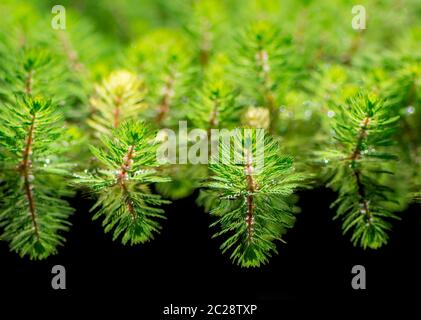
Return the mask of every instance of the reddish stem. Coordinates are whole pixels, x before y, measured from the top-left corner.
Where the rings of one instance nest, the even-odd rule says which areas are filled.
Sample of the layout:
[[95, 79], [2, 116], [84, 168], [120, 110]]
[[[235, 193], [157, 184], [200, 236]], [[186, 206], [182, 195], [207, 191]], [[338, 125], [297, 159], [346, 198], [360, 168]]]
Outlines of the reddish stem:
[[361, 130], [359, 134], [356, 146], [352, 154], [349, 159], [351, 160], [352, 164], [353, 171], [356, 181], [358, 194], [362, 202], [361, 203], [365, 213], [370, 221], [371, 219], [371, 213], [369, 209], [368, 201], [366, 199], [366, 194], [364, 185], [361, 178], [361, 171], [353, 166], [357, 160], [361, 158], [361, 146], [364, 140], [367, 136], [367, 129], [370, 122], [370, 118], [366, 117], [363, 121]]
[[130, 170], [133, 163], [133, 159], [135, 155], [135, 146], [130, 146], [128, 152], [124, 157], [123, 159], [123, 163], [120, 168], [120, 172], [118, 173], [117, 178], [118, 183], [122, 189], [124, 194], [127, 199], [126, 203], [129, 212], [134, 220], [136, 217], [136, 213], [131, 199], [130, 194], [127, 188], [126, 182], [128, 179], [128, 171]]
[[23, 159], [19, 165], [18, 169], [22, 176], [24, 181], [24, 186], [25, 194], [28, 200], [29, 212], [31, 217], [32, 223], [36, 237], [39, 241], [39, 232], [38, 225], [36, 219], [36, 213], [35, 202], [32, 189], [33, 188], [30, 182], [30, 176], [32, 176], [32, 164], [30, 158], [32, 152], [32, 148], [34, 137], [35, 121], [36, 117], [34, 114], [32, 117], [31, 124], [29, 129], [25, 147], [23, 153]]
[[252, 240], [254, 228], [253, 229], [254, 219], [254, 198], [252, 193], [254, 193], [256, 189], [256, 184], [252, 176], [253, 172], [252, 158], [250, 154], [248, 152], [247, 156], [247, 160], [245, 168], [246, 177], [247, 185], [247, 190], [249, 194], [247, 196], [247, 215], [246, 220], [248, 236], [248, 240], [250, 241]]
[[158, 107], [158, 113], [156, 119], [159, 125], [167, 116], [168, 115], [171, 103], [171, 99], [173, 95], [173, 91], [175, 79], [173, 75], [169, 75], [163, 89], [163, 95], [161, 99], [161, 101]]

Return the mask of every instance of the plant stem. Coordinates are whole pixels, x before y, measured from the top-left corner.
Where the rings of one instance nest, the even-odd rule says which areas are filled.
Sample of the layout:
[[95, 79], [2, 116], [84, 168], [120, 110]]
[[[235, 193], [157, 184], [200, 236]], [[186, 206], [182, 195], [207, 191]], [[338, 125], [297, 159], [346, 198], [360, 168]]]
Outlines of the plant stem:
[[25, 80], [25, 92], [27, 95], [31, 95], [32, 94], [33, 76], [33, 69], [29, 70], [27, 76]]
[[32, 171], [32, 165], [30, 157], [32, 153], [32, 148], [34, 137], [34, 133], [36, 116], [34, 114], [32, 117], [30, 128], [29, 128], [25, 147], [23, 153], [23, 158], [22, 162], [18, 165], [18, 170], [22, 176], [24, 181], [24, 188], [25, 194], [28, 200], [29, 212], [31, 217], [32, 223], [37, 240], [39, 240], [39, 234], [38, 225], [36, 219], [36, 215], [35, 202], [33, 194], [33, 188], [30, 181], [31, 181]]
[[208, 22], [206, 20], [203, 27], [203, 30], [200, 48], [200, 63], [203, 68], [206, 67], [209, 61], [210, 50], [211, 44], [211, 34], [209, 30], [210, 27]]
[[269, 109], [270, 117], [270, 124], [269, 129], [272, 134], [276, 132], [278, 125], [278, 120], [279, 116], [276, 104], [274, 93], [272, 91], [272, 81], [270, 77], [270, 73], [269, 56], [266, 50], [262, 48], [258, 52], [256, 56], [256, 60], [259, 68], [260, 68], [260, 76], [263, 83], [263, 96], [265, 104], [265, 107]]
[[168, 75], [168, 76], [163, 89], [163, 95], [161, 99], [161, 101], [158, 107], [158, 114], [156, 118], [157, 124], [161, 124], [163, 120], [167, 117], [170, 108], [171, 100], [172, 96], [173, 98], [174, 92], [173, 93], [174, 88], [175, 76], [172, 74]]
[[252, 240], [254, 228], [253, 229], [254, 219], [254, 198], [253, 194], [256, 189], [256, 185], [254, 180], [252, 176], [253, 172], [252, 158], [250, 153], [247, 151], [245, 171], [246, 175], [247, 187], [248, 194], [246, 198], [247, 202], [247, 215], [246, 220], [248, 236], [248, 241], [250, 242]]
[[131, 200], [130, 193], [127, 188], [126, 182], [128, 179], [128, 171], [130, 170], [133, 163], [133, 158], [135, 154], [134, 150], [135, 146], [133, 145], [129, 147], [128, 153], [124, 156], [123, 161], [123, 163], [120, 168], [120, 172], [118, 174], [117, 179], [118, 183], [121, 188], [123, 192], [123, 194], [126, 199], [126, 204], [129, 212], [132, 216], [132, 220], [133, 219], [137, 218], [135, 210], [133, 206], [133, 201]]
[[357, 160], [361, 158], [361, 150], [362, 144], [367, 136], [367, 129], [370, 122], [370, 117], [366, 117], [362, 123], [362, 127], [359, 133], [357, 141], [356, 146], [350, 158], [351, 162], [351, 167], [353, 171], [354, 176], [356, 180], [357, 192], [361, 201], [360, 205], [361, 205], [368, 220], [367, 222], [371, 222], [372, 215], [369, 208], [368, 202], [366, 199], [366, 193], [364, 185], [361, 178], [361, 171], [355, 167]]

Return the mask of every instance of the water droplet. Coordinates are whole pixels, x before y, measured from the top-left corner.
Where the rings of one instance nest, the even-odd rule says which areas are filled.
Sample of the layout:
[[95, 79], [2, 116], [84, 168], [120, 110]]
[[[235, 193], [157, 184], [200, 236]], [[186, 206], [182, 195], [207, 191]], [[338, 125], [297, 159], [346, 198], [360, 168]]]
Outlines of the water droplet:
[[409, 114], [413, 114], [415, 112], [415, 108], [411, 105], [406, 108], [406, 112]]
[[334, 111], [330, 110], [327, 112], [327, 116], [330, 118], [334, 117], [335, 113]]

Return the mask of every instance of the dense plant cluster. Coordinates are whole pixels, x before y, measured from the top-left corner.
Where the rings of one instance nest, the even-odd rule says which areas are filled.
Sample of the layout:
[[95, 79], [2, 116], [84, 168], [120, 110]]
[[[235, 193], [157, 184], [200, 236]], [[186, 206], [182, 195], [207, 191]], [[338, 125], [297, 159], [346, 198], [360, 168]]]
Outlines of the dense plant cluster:
[[[421, 3], [415, 0], [362, 3], [367, 13], [366, 29], [353, 29], [353, 5], [350, 1], [182, 0], [62, 1], [66, 16], [65, 29], [55, 29], [51, 27], [53, 0], [3, 0], [0, 5], [0, 182], [0, 239], [8, 242], [12, 251], [32, 259], [42, 259], [57, 252], [70, 226], [68, 219], [73, 210], [66, 201], [77, 191], [89, 192], [97, 201], [91, 210], [95, 219], [102, 219], [104, 229], [125, 244], [135, 245], [151, 240], [160, 229], [160, 219], [166, 218], [162, 205], [190, 195], [199, 188], [197, 204], [214, 217], [212, 228], [222, 239], [221, 251], [229, 251], [232, 261], [244, 267], [255, 267], [268, 262], [286, 231], [292, 227], [296, 218], [296, 191], [302, 188], [331, 187], [338, 195], [332, 206], [354, 245], [376, 250], [387, 243], [392, 225], [406, 207], [421, 198]], [[158, 160], [156, 152], [172, 138], [167, 130], [179, 130], [180, 121], [204, 133], [177, 143], [209, 159], [209, 163], [185, 161], [180, 148], [166, 164]], [[232, 142], [220, 137], [219, 151], [235, 156], [227, 162], [214, 161], [212, 132], [217, 129], [231, 130]], [[264, 166], [256, 171], [258, 159], [264, 159]], [[257, 146], [264, 141], [264, 150]]]

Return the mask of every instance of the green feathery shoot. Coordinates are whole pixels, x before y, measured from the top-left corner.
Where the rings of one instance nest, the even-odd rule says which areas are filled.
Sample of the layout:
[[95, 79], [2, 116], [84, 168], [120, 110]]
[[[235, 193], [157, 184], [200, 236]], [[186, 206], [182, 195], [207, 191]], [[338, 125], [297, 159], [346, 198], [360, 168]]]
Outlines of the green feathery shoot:
[[223, 28], [224, 26], [223, 22], [227, 21], [225, 16], [226, 12], [225, 4], [216, 0], [205, 0], [193, 3], [190, 9], [192, 13], [187, 26], [187, 31], [192, 38], [192, 42], [195, 48], [195, 59], [197, 56], [197, 61], [202, 67], [206, 67], [210, 61], [215, 50], [229, 33], [229, 28]]
[[89, 104], [89, 98], [94, 88], [95, 79], [100, 75], [102, 76], [108, 71], [104, 71], [104, 64], [111, 65], [109, 61], [115, 57], [115, 52], [119, 49], [111, 47], [105, 37], [98, 33], [94, 25], [90, 21], [70, 10], [66, 10], [67, 25], [65, 30], [53, 30], [45, 35], [48, 39], [49, 43], [49, 47], [54, 48], [58, 56], [58, 60], [65, 67], [65, 71], [61, 76], [65, 75], [68, 80], [63, 91], [69, 96], [65, 108], [65, 118], [73, 122], [79, 122], [85, 119], [89, 114], [89, 109], [85, 106]]
[[96, 130], [98, 134], [109, 134], [113, 128], [118, 128], [123, 121], [131, 119], [136, 119], [139, 113], [146, 106], [143, 102], [144, 98], [144, 86], [143, 81], [129, 71], [121, 70], [111, 73], [109, 77], [102, 82], [102, 84], [95, 87], [95, 93], [90, 99], [93, 116], [87, 122], [92, 128]]
[[278, 145], [269, 137], [264, 137], [263, 131], [259, 130], [246, 129], [244, 136], [238, 128], [234, 137], [234, 148], [231, 142], [224, 139], [221, 143], [221, 155], [233, 155], [228, 163], [224, 161], [214, 161], [208, 166], [213, 173], [207, 186], [217, 192], [219, 200], [210, 212], [219, 219], [212, 225], [219, 225], [221, 230], [214, 236], [227, 235], [228, 239], [221, 246], [222, 252], [231, 251], [231, 259], [242, 267], [257, 267], [268, 262], [268, 258], [276, 251], [275, 240], [281, 240], [282, 235], [292, 226], [295, 220], [290, 198], [296, 188], [302, 184], [303, 175], [294, 171], [293, 162], [290, 157], [279, 155]]
[[339, 192], [339, 198], [331, 205], [337, 207], [337, 213], [336, 218], [343, 218], [343, 232], [353, 231], [351, 239], [354, 245], [359, 245], [364, 248], [378, 248], [387, 242], [388, 238], [387, 232], [391, 227], [389, 220], [399, 218], [390, 211], [397, 199], [394, 190], [385, 185], [383, 181], [387, 175], [393, 174], [392, 167], [388, 162], [397, 159], [395, 155], [388, 152], [388, 148], [393, 144], [391, 137], [394, 132], [395, 126], [399, 118], [382, 101], [362, 93], [358, 94], [350, 99], [348, 105], [339, 107], [337, 113], [333, 119], [334, 141], [330, 149], [320, 152], [322, 162], [330, 169], [332, 176], [328, 185]]
[[122, 123], [119, 128], [113, 130], [111, 136], [105, 135], [101, 138], [104, 148], [91, 147], [92, 152], [104, 167], [95, 172], [78, 175], [76, 183], [90, 188], [94, 193], [98, 194], [98, 201], [91, 210], [98, 209], [93, 218], [97, 219], [103, 217], [103, 224], [106, 233], [113, 230], [113, 239], [115, 240], [121, 235], [123, 244], [129, 243], [132, 245], [145, 242], [153, 238], [153, 234], [161, 229], [157, 219], [163, 218], [163, 210], [156, 206], [169, 202], [161, 199], [159, 195], [151, 194], [149, 184], [157, 182], [164, 182], [168, 180], [159, 176], [156, 170], [157, 165], [156, 158], [157, 145], [154, 134], [146, 125], [140, 122], [130, 121]]
[[[184, 36], [170, 29], [160, 28], [140, 39], [131, 47], [128, 53], [129, 64], [143, 76], [148, 90], [145, 100], [148, 108], [142, 114], [143, 118], [148, 119], [155, 127], [162, 128], [175, 127], [179, 119], [185, 119], [184, 114], [185, 110], [184, 105], [188, 104], [187, 90], [195, 91], [188, 86], [193, 78], [190, 58], [189, 45]], [[192, 193], [196, 186], [195, 172], [192, 177], [193, 169], [183, 166], [169, 166], [161, 167], [161, 172], [165, 175], [171, 175], [171, 182], [157, 184], [157, 189], [163, 196], [175, 199], [184, 197]], [[192, 180], [184, 179], [188, 173]]]
[[208, 81], [205, 85], [197, 94], [197, 99], [195, 99], [189, 109], [191, 110], [188, 115], [192, 124], [197, 128], [208, 130], [220, 128], [233, 128], [238, 122], [240, 117], [241, 105], [236, 101], [238, 94], [223, 81]]
[[145, 116], [155, 122], [158, 127], [164, 127], [174, 123], [174, 118], [178, 118], [177, 116], [180, 110], [180, 105], [184, 103], [183, 98], [185, 95], [191, 76], [189, 54], [187, 50], [188, 44], [185, 39], [178, 34], [171, 30], [165, 29], [158, 29], [138, 41], [135, 45], [131, 47], [128, 54], [130, 63], [134, 68], [144, 76], [146, 84], [149, 90], [146, 99], [148, 109]]
[[[0, 82], [3, 88], [0, 94], [0, 98], [9, 103], [13, 103], [16, 95], [29, 95], [38, 96], [38, 95], [54, 97], [54, 102], [63, 103], [66, 97], [65, 83], [62, 78], [63, 71], [63, 67], [55, 56], [49, 50], [38, 48], [23, 48], [16, 50], [10, 47], [7, 49], [15, 53], [12, 55], [7, 55], [7, 59], [0, 61], [0, 73], [1, 71]], [[50, 85], [54, 82], [54, 86]]]
[[0, 238], [10, 243], [11, 250], [16, 252], [21, 256], [28, 256], [32, 259], [43, 259], [56, 252], [58, 246], [64, 242], [61, 232], [68, 229], [70, 223], [66, 221], [72, 210], [61, 197], [70, 195], [66, 181], [69, 165], [64, 162], [62, 155], [64, 150], [63, 135], [61, 116], [51, 102], [35, 98], [24, 97], [12, 105], [8, 104], [4, 105], [0, 113], [0, 142], [2, 153], [1, 166], [4, 171], [3, 178], [5, 183], [1, 186], [3, 197], [1, 201], [0, 225], [4, 230]]
[[269, 128], [272, 133], [276, 133], [279, 129], [278, 127], [279, 113], [279, 92], [280, 76], [279, 72], [283, 70], [284, 59], [284, 41], [281, 36], [278, 28], [268, 23], [262, 22], [254, 24], [248, 31], [243, 34], [240, 40], [239, 55], [234, 58], [237, 65], [239, 73], [238, 78], [244, 88], [249, 100], [249, 105], [260, 106], [268, 109], [270, 114], [270, 124]]
[[[263, 265], [276, 250], [277, 241], [293, 223], [294, 200], [293, 189], [301, 184], [296, 172], [307, 172], [337, 192], [336, 218], [357, 247], [378, 248], [386, 243], [395, 214], [421, 198], [421, 35], [419, 28], [420, 0], [398, 1], [400, 10], [392, 10], [391, 1], [374, 1], [366, 6], [367, 12], [377, 12], [368, 22], [379, 27], [363, 30], [363, 11], [351, 15], [349, 1], [312, 1], [230, 0], [147, 0], [99, 1], [64, 1], [64, 7], [54, 7], [51, 0], [0, 0], [0, 41], [0, 233], [14, 251], [34, 259], [48, 257], [63, 242], [62, 231], [68, 227], [67, 218], [71, 211], [65, 201], [69, 191], [66, 180], [68, 171], [81, 172], [74, 187], [89, 189], [97, 195], [93, 218], [103, 221], [105, 230], [124, 243], [133, 244], [148, 241], [160, 229], [163, 201], [151, 188], [165, 199], [178, 199], [199, 194], [196, 202], [216, 217], [219, 234], [227, 236], [221, 250], [230, 252], [235, 262], [246, 267]], [[224, 132], [239, 127], [257, 130], [252, 138], [236, 136], [235, 140], [246, 145], [246, 162], [224, 161], [208, 164], [217, 144], [226, 136]], [[264, 152], [258, 148], [257, 129], [268, 131]], [[243, 154], [223, 140], [224, 151], [234, 154]], [[157, 156], [158, 145], [168, 156], [168, 162]], [[157, 137], [140, 120], [157, 129], [162, 129]], [[377, 99], [357, 92], [366, 87]], [[259, 170], [259, 157], [255, 151], [264, 157], [264, 166]], [[318, 161], [309, 161], [317, 149]], [[52, 101], [39, 100], [38, 95]]]
[[[238, 92], [234, 91], [231, 86], [222, 80], [217, 81], [207, 80], [204, 85], [197, 93], [195, 98], [190, 105], [188, 116], [193, 126], [207, 131], [207, 135], [202, 138], [202, 143], [208, 143], [207, 147], [210, 153], [212, 146], [216, 141], [212, 141], [212, 129], [229, 128], [234, 128], [239, 122], [242, 106], [237, 102]], [[209, 211], [209, 205], [206, 204], [216, 198], [212, 190], [201, 190], [197, 202], [200, 205], [204, 205], [206, 211]], [[197, 179], [195, 185], [200, 185], [199, 180], [204, 178], [197, 174], [191, 176]], [[205, 176], [209, 173], [206, 166], [203, 173]], [[208, 70], [212, 69], [212, 65], [210, 65]]]

